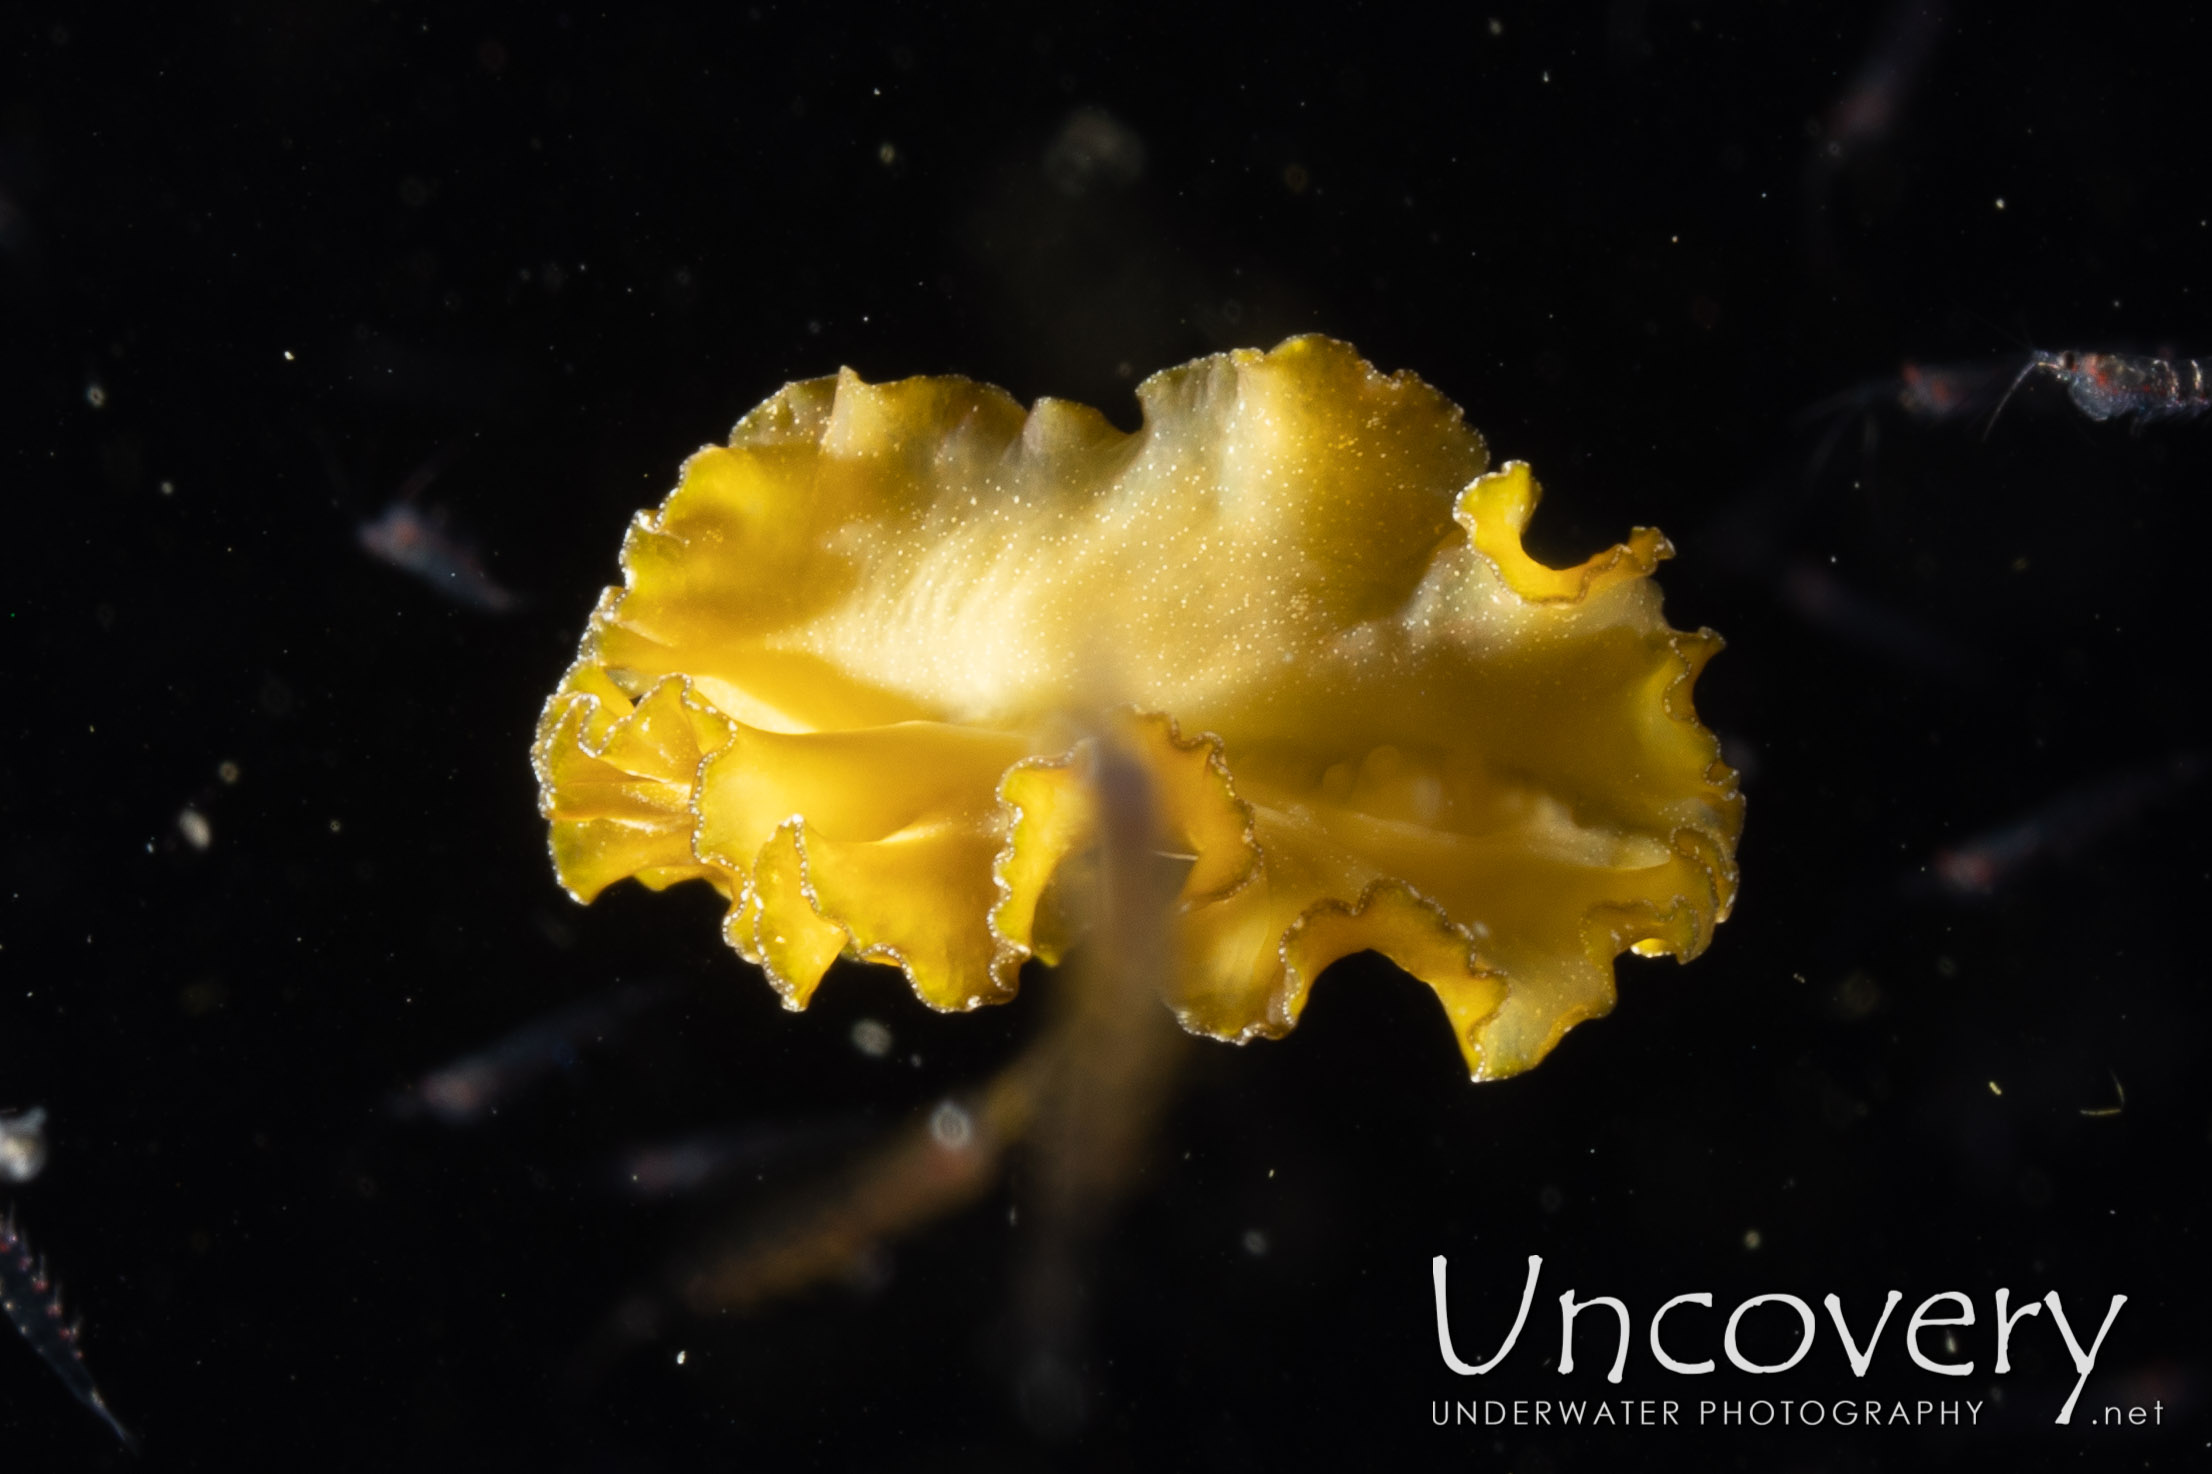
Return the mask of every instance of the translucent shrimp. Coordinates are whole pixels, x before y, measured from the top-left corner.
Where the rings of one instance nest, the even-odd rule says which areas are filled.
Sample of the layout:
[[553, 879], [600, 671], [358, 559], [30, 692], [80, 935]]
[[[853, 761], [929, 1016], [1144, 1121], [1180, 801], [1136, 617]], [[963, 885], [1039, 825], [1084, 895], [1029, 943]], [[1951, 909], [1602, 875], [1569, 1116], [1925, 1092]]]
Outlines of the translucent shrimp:
[[2134, 417], [2138, 428], [2155, 420], [2193, 418], [2212, 408], [2212, 397], [2202, 360], [2071, 351], [2032, 353], [1990, 418], [1991, 431], [2012, 396], [2033, 373], [2046, 372], [2061, 381], [2079, 412], [2098, 422]]

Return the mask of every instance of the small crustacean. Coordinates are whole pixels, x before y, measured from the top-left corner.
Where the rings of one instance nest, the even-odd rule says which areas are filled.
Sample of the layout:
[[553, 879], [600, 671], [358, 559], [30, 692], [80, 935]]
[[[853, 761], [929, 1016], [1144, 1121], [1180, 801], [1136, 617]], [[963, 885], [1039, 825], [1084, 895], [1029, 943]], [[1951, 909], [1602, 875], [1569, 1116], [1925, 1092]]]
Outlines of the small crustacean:
[[2018, 388], [2032, 375], [2045, 371], [2062, 382], [2078, 411], [2097, 422], [2134, 417], [2138, 428], [2155, 420], [2192, 418], [2212, 409], [2212, 397], [2202, 360], [2066, 350], [2033, 352], [1990, 417], [1990, 430]]
[[[384, 510], [356, 525], [355, 538], [361, 549], [385, 564], [413, 576], [451, 602], [496, 616], [521, 608], [524, 599], [494, 579], [473, 547], [452, 527], [445, 508], [423, 505], [422, 498], [452, 457], [441, 451], [416, 468], [401, 484]], [[352, 501], [347, 479], [334, 454], [326, 443], [321, 447], [332, 485], [339, 501]]]
[[497, 615], [519, 607], [519, 597], [493, 579], [473, 550], [449, 529], [443, 511], [421, 509], [405, 499], [395, 500], [377, 517], [360, 525], [356, 538], [363, 549], [384, 562], [414, 576], [455, 603]]
[[35, 1256], [16, 1224], [12, 1208], [0, 1224], [0, 1306], [17, 1330], [79, 1400], [100, 1417], [128, 1449], [137, 1452], [138, 1442], [108, 1407], [84, 1363], [80, 1343], [81, 1321], [65, 1321], [60, 1291], [48, 1272], [42, 1257]]

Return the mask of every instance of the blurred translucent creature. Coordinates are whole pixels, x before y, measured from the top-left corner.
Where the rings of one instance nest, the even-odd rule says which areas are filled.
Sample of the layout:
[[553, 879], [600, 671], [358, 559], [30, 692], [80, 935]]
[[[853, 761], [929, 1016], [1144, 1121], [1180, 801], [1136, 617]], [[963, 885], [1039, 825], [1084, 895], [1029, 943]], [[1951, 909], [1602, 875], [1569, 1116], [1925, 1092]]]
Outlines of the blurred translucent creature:
[[585, 1047], [601, 1044], [631, 1018], [667, 997], [672, 990], [664, 985], [633, 984], [555, 1011], [508, 1034], [484, 1050], [455, 1060], [429, 1074], [393, 1100], [392, 1111], [402, 1119], [427, 1114], [450, 1126], [469, 1125], [497, 1112], [515, 1095], [550, 1074], [574, 1070]]
[[[522, 599], [492, 579], [474, 550], [451, 529], [445, 509], [421, 506], [420, 499], [451, 457], [441, 451], [411, 473], [382, 512], [356, 526], [356, 540], [362, 549], [386, 564], [419, 579], [448, 600], [489, 613], [502, 614], [521, 607]], [[317, 436], [334, 489], [343, 500], [350, 500], [346, 478], [331, 448]]]
[[0, 1180], [15, 1183], [26, 1183], [38, 1176], [48, 1158], [45, 1131], [46, 1112], [43, 1107], [32, 1107], [16, 1113], [0, 1113]]
[[736, 1126], [694, 1134], [676, 1141], [631, 1149], [620, 1158], [611, 1175], [614, 1187], [624, 1195], [640, 1198], [678, 1197], [706, 1190], [732, 1177], [801, 1155], [812, 1155], [849, 1145], [862, 1138], [865, 1128], [857, 1121], [780, 1127]]
[[65, 1321], [60, 1288], [49, 1276], [43, 1257], [35, 1257], [16, 1224], [12, 1210], [0, 1224], [0, 1305], [15, 1327], [80, 1402], [100, 1417], [127, 1448], [137, 1451], [137, 1441], [109, 1409], [85, 1365], [80, 1344], [81, 1321]]
[[1817, 146], [1805, 169], [1804, 195], [1811, 247], [1816, 261], [1826, 265], [1834, 256], [1829, 215], [1835, 179], [1857, 166], [1891, 137], [1942, 35], [1948, 7], [1942, 0], [1898, 0], [1888, 12], [1860, 66], [1817, 128]]
[[492, 579], [471, 547], [452, 534], [442, 509], [423, 510], [405, 499], [393, 501], [378, 517], [361, 525], [357, 532], [360, 545], [375, 557], [422, 580], [451, 601], [491, 613], [506, 613], [520, 606], [518, 597]]
[[1943, 424], [1973, 414], [1997, 398], [1995, 388], [2011, 371], [2011, 358], [1997, 360], [1942, 364], [1902, 363], [1896, 375], [1873, 380], [1822, 400], [1798, 417], [1800, 422], [1815, 422], [1889, 407], [1903, 413], [1908, 419], [1925, 424]]
[[1941, 0], [1899, 0], [1890, 10], [1872, 48], [1825, 119], [1821, 155], [1838, 164], [1857, 151], [1885, 139], [1897, 124], [1910, 91], [1930, 58], [1941, 35], [1948, 8]]
[[1896, 375], [1872, 380], [1823, 399], [1796, 417], [1794, 424], [1827, 426], [1814, 447], [1806, 472], [1809, 479], [1818, 480], [1842, 435], [1855, 427], [1860, 433], [1862, 453], [1872, 458], [1885, 419], [1899, 416], [1915, 426], [1942, 426], [1973, 418], [2002, 402], [2001, 386], [2013, 375], [2013, 358], [1997, 360], [1941, 364], [1903, 363]]
[[1968, 664], [1970, 651], [1940, 631], [1864, 594], [1817, 563], [1800, 559], [1784, 566], [1776, 587], [1782, 602], [1808, 622], [1844, 643], [1896, 662], [1942, 676], [1958, 672]]
[[1970, 899], [1990, 898], [2038, 864], [2075, 855], [2148, 810], [2162, 804], [2200, 779], [2206, 765], [2196, 753], [2185, 753], [2160, 764], [2113, 774], [2061, 793], [2010, 824], [1982, 832], [1959, 845], [1938, 850], [1912, 879], [1908, 888]]
[[1095, 107], [1082, 107], [1071, 114], [1044, 153], [1043, 168], [1056, 187], [1067, 195], [1081, 195], [1100, 185], [1127, 186], [1142, 178], [1147, 157], [1141, 135], [1110, 113]]
[[1929, 675], [1950, 677], [1974, 671], [1974, 652], [1942, 629], [1862, 589], [1823, 562], [1792, 553], [1802, 542], [1800, 526], [1828, 492], [1824, 474], [1845, 434], [1857, 431], [1860, 453], [1871, 463], [1887, 428], [1927, 429], [1968, 423], [1999, 403], [2018, 360], [2004, 359], [1938, 364], [1905, 361], [1895, 374], [1862, 383], [1821, 400], [1798, 415], [1793, 423], [1820, 432], [1803, 467], [1753, 487], [1699, 537], [1698, 549], [1738, 575], [1769, 587], [1782, 606], [1843, 645]]

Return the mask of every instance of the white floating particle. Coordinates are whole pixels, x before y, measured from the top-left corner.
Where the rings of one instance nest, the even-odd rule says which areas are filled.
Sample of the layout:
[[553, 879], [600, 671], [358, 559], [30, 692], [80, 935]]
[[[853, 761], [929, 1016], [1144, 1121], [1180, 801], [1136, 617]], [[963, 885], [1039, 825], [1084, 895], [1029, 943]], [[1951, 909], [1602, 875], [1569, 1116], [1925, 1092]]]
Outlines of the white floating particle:
[[967, 1111], [953, 1101], [947, 1100], [937, 1106], [930, 1117], [930, 1130], [933, 1138], [939, 1145], [952, 1150], [964, 1150], [971, 1144], [974, 1133], [974, 1125]]

